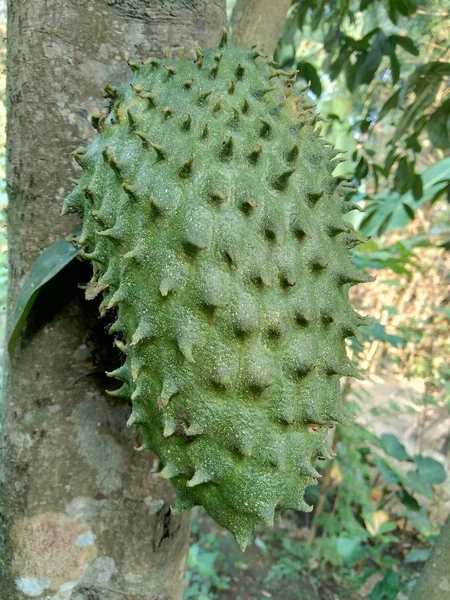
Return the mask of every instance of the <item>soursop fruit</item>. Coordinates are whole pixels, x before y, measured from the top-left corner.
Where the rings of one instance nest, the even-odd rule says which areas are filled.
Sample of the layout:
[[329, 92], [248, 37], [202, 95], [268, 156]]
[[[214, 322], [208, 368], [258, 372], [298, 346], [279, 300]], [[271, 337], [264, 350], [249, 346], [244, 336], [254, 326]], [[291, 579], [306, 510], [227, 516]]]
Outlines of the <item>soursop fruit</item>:
[[161, 460], [161, 476], [171, 479], [176, 492], [176, 511], [201, 504], [219, 524], [229, 529], [243, 548], [253, 530], [262, 523], [271, 525], [281, 509], [311, 510], [303, 499], [305, 488], [316, 481], [315, 459], [331, 457], [325, 438], [329, 425], [346, 419], [340, 392], [340, 376], [359, 376], [346, 355], [345, 337], [356, 336], [365, 319], [354, 311], [347, 296], [351, 285], [370, 280], [351, 264], [347, 250], [361, 241], [342, 216], [356, 206], [345, 200], [349, 182], [333, 175], [340, 154], [320, 136], [319, 117], [303, 99], [291, 94], [295, 73], [284, 72], [256, 50], [232, 48], [224, 35], [220, 47], [203, 52], [196, 46], [194, 58], [154, 59], [132, 65], [133, 79], [119, 88], [105, 87], [111, 101], [109, 116], [92, 120], [99, 133], [87, 148], [73, 153], [84, 173], [65, 201], [63, 212], [79, 211], [84, 223], [77, 241], [81, 256], [92, 262], [93, 276], [87, 291], [89, 299], [102, 292], [101, 314], [114, 310], [115, 320], [110, 329], [124, 355], [124, 363], [110, 374], [123, 384], [113, 395], [132, 401], [130, 423], [141, 430], [144, 448], [152, 450]]

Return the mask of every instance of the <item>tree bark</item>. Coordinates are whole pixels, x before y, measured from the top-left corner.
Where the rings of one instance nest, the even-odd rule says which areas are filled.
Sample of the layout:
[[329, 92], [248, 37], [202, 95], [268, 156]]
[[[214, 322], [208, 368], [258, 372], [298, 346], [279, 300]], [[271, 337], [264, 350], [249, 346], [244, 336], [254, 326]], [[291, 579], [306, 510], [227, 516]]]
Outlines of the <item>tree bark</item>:
[[273, 55], [284, 27], [287, 12], [293, 0], [237, 0], [231, 19], [233, 43], [237, 46], [243, 47], [252, 45], [258, 43], [267, 54]]
[[[106, 368], [114, 368], [115, 356], [108, 350], [112, 345], [95, 313], [96, 306], [83, 300], [76, 278], [88, 279], [87, 267], [77, 262], [46, 287], [9, 368], [4, 403], [0, 525], [0, 597], [4, 600], [22, 600], [33, 597], [49, 600], [181, 600], [188, 545], [189, 515], [173, 516], [169, 508], [173, 500], [171, 487], [152, 472], [155, 459], [151, 454], [134, 452], [138, 442], [125, 424], [131, 407], [104, 394]], [[62, 200], [71, 187], [68, 176], [77, 174], [69, 154], [94, 134], [87, 115], [107, 110], [101, 89], [109, 81], [115, 85], [131, 75], [125, 62], [162, 54], [163, 48], [191, 47], [195, 40], [205, 47], [216, 44], [226, 20], [224, 0], [9, 0], [8, 32], [8, 164], [10, 271], [9, 319], [20, 285], [34, 260], [45, 246], [78, 228], [77, 221], [59, 217]]]
[[432, 549], [430, 556], [418, 581], [413, 590], [410, 600], [450, 600], [450, 515], [449, 515], [441, 530], [439, 537]]

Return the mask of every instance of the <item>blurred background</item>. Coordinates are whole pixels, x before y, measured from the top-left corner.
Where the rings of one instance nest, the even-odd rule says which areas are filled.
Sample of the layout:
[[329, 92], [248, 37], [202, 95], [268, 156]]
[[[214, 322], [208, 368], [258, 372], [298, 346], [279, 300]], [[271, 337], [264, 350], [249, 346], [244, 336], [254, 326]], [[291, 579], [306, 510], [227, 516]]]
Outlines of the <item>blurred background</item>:
[[[355, 419], [355, 427], [338, 426], [329, 433], [337, 458], [319, 463], [322, 485], [309, 487], [306, 498], [315, 508], [309, 515], [287, 511], [273, 531], [261, 530], [243, 555], [228, 533], [222, 531], [201, 509], [194, 510], [185, 600], [339, 599], [406, 600], [450, 507], [450, 483], [446, 478], [450, 461], [450, 367], [449, 363], [450, 281], [450, 1], [432, 0], [304, 0], [292, 3], [275, 56], [282, 68], [299, 70], [295, 91], [304, 93], [323, 115], [323, 135], [347, 153], [334, 174], [353, 177], [353, 200], [366, 212], [352, 211], [347, 215], [366, 241], [353, 250], [353, 261], [377, 277], [376, 282], [354, 290], [353, 299], [359, 312], [374, 317], [371, 325], [363, 328], [362, 339], [349, 341], [349, 352], [367, 379], [342, 381], [346, 401]], [[0, 0], [0, 325], [0, 337], [4, 339], [7, 241], [5, 229], [5, 58], [6, 10], [4, 0]], [[230, 22], [235, 0], [227, 1]]]

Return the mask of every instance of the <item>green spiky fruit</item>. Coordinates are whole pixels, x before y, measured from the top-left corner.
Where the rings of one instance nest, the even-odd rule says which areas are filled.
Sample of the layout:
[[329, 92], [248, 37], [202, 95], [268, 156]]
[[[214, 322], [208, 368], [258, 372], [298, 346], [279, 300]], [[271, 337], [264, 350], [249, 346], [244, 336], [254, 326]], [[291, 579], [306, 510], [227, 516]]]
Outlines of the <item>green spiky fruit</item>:
[[355, 206], [345, 201], [349, 183], [332, 175], [338, 152], [319, 135], [317, 115], [291, 92], [292, 76], [254, 50], [235, 49], [224, 39], [219, 47], [202, 53], [197, 47], [194, 59], [153, 59], [132, 66], [133, 79], [118, 89], [106, 86], [113, 105], [108, 117], [93, 120], [100, 133], [87, 148], [73, 154], [83, 169], [81, 180], [65, 202], [65, 211], [75, 210], [82, 214], [81, 254], [93, 264], [93, 277], [88, 287], [89, 298], [103, 292], [102, 313], [115, 309], [116, 319], [110, 330], [124, 354], [124, 364], [110, 375], [124, 382], [114, 395], [132, 400], [131, 423], [141, 429], [145, 448], [153, 450], [162, 462], [161, 476], [171, 479], [176, 490], [178, 510], [200, 504], [244, 546], [252, 530], [262, 523], [271, 524], [280, 509], [310, 510], [303, 499], [305, 488], [319, 476], [313, 465], [317, 457], [330, 457], [325, 438], [329, 424], [344, 419], [339, 377], [357, 375], [346, 354], [345, 337], [356, 335], [363, 320], [350, 306], [348, 292], [350, 285], [369, 280], [352, 266], [347, 250], [361, 240], [342, 216]]

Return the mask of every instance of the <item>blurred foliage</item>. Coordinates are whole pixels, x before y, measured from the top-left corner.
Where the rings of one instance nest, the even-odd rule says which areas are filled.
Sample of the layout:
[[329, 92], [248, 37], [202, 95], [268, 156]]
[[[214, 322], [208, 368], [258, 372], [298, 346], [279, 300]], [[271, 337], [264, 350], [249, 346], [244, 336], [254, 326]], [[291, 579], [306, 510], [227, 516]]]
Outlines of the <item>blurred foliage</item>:
[[[422, 2], [415, 0], [303, 0], [293, 3], [276, 55], [284, 68], [298, 68], [299, 88], [306, 82], [310, 84], [310, 94], [317, 99], [320, 113], [329, 120], [326, 131], [327, 136], [339, 143], [344, 136], [343, 150], [348, 151], [350, 160], [339, 167], [342, 172], [354, 174], [356, 184], [360, 186], [360, 199], [370, 200], [366, 192], [384, 191], [384, 196], [370, 199], [378, 206], [387, 198], [386, 189], [394, 194], [388, 201], [395, 203], [409, 191], [414, 202], [422, 201], [424, 182], [420, 174], [423, 167], [443, 157], [443, 152], [450, 149], [450, 94], [448, 84], [450, 76], [448, 29], [450, 22], [450, 3], [433, 0]], [[440, 180], [448, 184], [450, 177], [448, 166], [439, 174]], [[417, 205], [407, 202], [407, 217], [413, 218]]]

